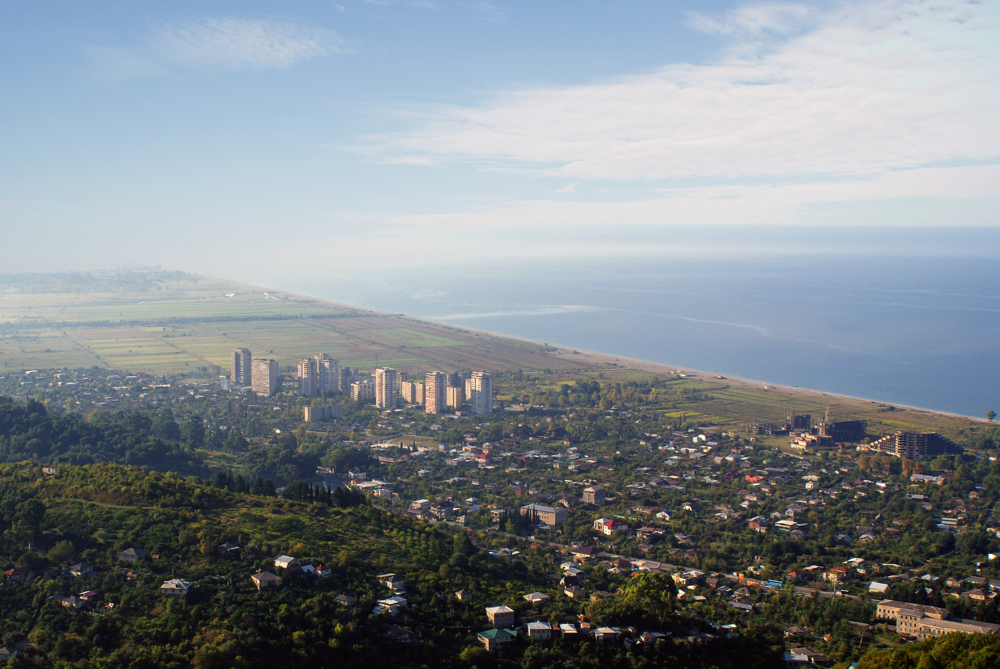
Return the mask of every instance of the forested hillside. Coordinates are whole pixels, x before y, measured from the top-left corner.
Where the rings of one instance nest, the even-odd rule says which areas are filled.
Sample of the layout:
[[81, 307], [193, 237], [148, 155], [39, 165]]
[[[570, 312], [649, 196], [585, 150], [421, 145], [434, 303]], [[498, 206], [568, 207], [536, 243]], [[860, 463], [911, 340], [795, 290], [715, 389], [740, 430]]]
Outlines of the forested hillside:
[[[257, 667], [292, 662], [296, 666], [372, 666], [388, 662], [400, 667], [575, 666], [654, 667], [669, 661], [691, 666], [732, 665], [731, 658], [740, 658], [739, 666], [767, 666], [778, 657], [774, 638], [765, 631], [705, 647], [680, 639], [647, 647], [595, 647], [591, 641], [539, 645], [519, 639], [515, 651], [495, 658], [476, 646], [473, 634], [485, 627], [483, 606], [507, 603], [516, 606], [522, 594], [550, 587], [543, 574], [524, 563], [493, 558], [473, 544], [465, 530], [437, 528], [364, 505], [342, 508], [327, 501], [302, 502], [232, 491], [214, 484], [112, 464], [61, 467], [47, 476], [39, 465], [24, 463], [0, 467], [0, 550], [7, 572], [0, 601], [5, 646], [21, 649], [11, 666], [182, 667]], [[671, 580], [652, 575], [636, 580], [612, 604], [590, 607], [591, 617], [600, 624], [644, 623], [688, 632], [702, 624], [676, 613]], [[328, 576], [283, 572], [281, 587], [258, 592], [249, 577], [261, 571], [277, 571], [273, 560], [284, 553], [329, 570]], [[394, 617], [371, 614], [375, 602], [392, 594], [377, 584], [376, 575], [392, 571], [406, 578], [408, 609]], [[174, 601], [162, 595], [159, 586], [172, 577], [193, 583], [188, 597]], [[119, 561], [118, 554], [131, 546], [146, 553], [132, 564]], [[402, 626], [412, 635], [402, 644], [391, 635]], [[96, 573], [74, 576], [81, 562], [94, 567]], [[218, 546], [227, 542], [240, 547], [223, 555]], [[337, 603], [340, 593], [357, 598], [353, 604]], [[452, 596], [460, 588], [470, 593], [463, 602]], [[562, 612], [556, 607], [548, 614], [558, 620]]]
[[1000, 637], [985, 635], [948, 634], [942, 637], [934, 638], [908, 645], [896, 650], [874, 652], [865, 657], [858, 665], [858, 669], [992, 669], [1000, 666]]

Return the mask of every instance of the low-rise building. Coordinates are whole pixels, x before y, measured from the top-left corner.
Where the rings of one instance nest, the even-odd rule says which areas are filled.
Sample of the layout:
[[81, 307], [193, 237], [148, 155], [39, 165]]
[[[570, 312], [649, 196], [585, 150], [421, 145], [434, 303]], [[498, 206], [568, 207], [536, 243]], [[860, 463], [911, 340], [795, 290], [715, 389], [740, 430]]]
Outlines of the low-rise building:
[[488, 652], [497, 651], [514, 643], [516, 636], [516, 632], [505, 629], [491, 629], [478, 633], [477, 639], [484, 647]]
[[568, 510], [565, 508], [556, 508], [535, 504], [528, 504], [520, 508], [520, 515], [533, 515], [542, 523], [552, 526], [560, 525], [568, 518]]
[[953, 632], [960, 632], [969, 634], [978, 633], [1000, 635], [1000, 625], [980, 622], [973, 620], [949, 617], [948, 609], [891, 600], [883, 600], [877, 604], [876, 620], [895, 621], [897, 634], [920, 639], [938, 636]]
[[540, 640], [550, 640], [552, 637], [552, 626], [546, 622], [531, 622], [526, 624], [527, 634], [529, 638]]
[[597, 504], [605, 500], [605, 490], [600, 486], [592, 486], [584, 489], [582, 497], [582, 502], [590, 504]]
[[299, 560], [293, 557], [285, 555], [282, 555], [275, 559], [274, 564], [275, 568], [282, 569], [286, 569], [286, 570], [302, 566]]
[[489, 607], [485, 608], [488, 619], [494, 628], [505, 628], [512, 627], [515, 622], [515, 612], [510, 608], [504, 605]]
[[167, 597], [178, 598], [185, 598], [192, 587], [192, 583], [183, 579], [171, 579], [166, 581], [160, 586], [160, 590], [163, 595]]
[[118, 560], [122, 562], [133, 563], [143, 559], [146, 555], [145, 551], [133, 547], [119, 553], [118, 556]]
[[260, 590], [270, 587], [275, 587], [281, 584], [281, 578], [270, 572], [259, 572], [251, 576], [251, 580], [259, 591]]

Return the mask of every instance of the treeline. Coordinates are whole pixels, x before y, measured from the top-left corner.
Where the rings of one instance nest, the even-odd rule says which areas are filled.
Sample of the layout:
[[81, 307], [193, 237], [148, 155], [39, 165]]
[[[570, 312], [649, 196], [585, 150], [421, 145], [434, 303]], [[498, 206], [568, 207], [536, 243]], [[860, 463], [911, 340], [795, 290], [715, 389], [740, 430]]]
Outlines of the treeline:
[[959, 633], [954, 633], [943, 636], [905, 645], [898, 649], [877, 651], [867, 654], [857, 665], [858, 669], [991, 669], [1000, 666], [1000, 637], [983, 634], [968, 635]]
[[332, 507], [343, 508], [351, 508], [361, 506], [367, 503], [364, 493], [359, 490], [340, 487], [329, 489], [324, 486], [310, 484], [303, 481], [295, 481], [287, 486], [283, 492], [283, 498], [298, 501], [317, 503]]
[[95, 292], [146, 292], [159, 289], [157, 283], [172, 280], [180, 280], [189, 276], [179, 271], [122, 271], [120, 272], [21, 273], [13, 274], [0, 274], [0, 292], [23, 293], [72, 293]]
[[[13, 462], [32, 460], [48, 463], [85, 464], [100, 462], [111, 462], [189, 474], [204, 474], [207, 470], [192, 451], [192, 446], [204, 437], [204, 429], [200, 420], [186, 422], [186, 436], [176, 424], [161, 416], [151, 419], [147, 416], [132, 412], [94, 413], [88, 421], [73, 412], [53, 418], [42, 403], [30, 399], [24, 404], [0, 396], [0, 461]], [[164, 436], [177, 430], [177, 439]]]

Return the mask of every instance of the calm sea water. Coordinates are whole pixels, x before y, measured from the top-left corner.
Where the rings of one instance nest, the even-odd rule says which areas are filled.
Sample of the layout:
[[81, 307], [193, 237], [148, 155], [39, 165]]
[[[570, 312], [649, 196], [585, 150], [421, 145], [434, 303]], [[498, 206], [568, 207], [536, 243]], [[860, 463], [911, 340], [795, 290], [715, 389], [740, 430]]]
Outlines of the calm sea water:
[[328, 299], [567, 346], [701, 370], [980, 417], [992, 408], [1000, 411], [1000, 271], [995, 258], [778, 257], [762, 260], [708, 258], [677, 260], [541, 262], [441, 267], [433, 272], [404, 268], [361, 281], [297, 280], [283, 286]]

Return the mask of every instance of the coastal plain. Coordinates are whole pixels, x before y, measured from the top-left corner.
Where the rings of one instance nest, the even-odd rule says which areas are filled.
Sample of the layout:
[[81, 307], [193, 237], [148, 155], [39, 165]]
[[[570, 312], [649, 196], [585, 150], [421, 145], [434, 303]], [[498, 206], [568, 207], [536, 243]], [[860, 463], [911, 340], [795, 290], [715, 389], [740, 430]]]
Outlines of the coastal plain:
[[[343, 366], [365, 369], [383, 365], [411, 373], [442, 369], [482, 369], [500, 372], [520, 370], [534, 377], [539, 387], [555, 387], [581, 378], [614, 383], [653, 377], [667, 380], [675, 396], [656, 410], [736, 429], [755, 421], [781, 421], [790, 412], [867, 420], [870, 433], [887, 433], [902, 429], [931, 430], [956, 438], [983, 428], [982, 420], [919, 409], [742, 379], [517, 339], [210, 277], [172, 272], [154, 272], [137, 281], [79, 281], [73, 282], [25, 280], [26, 275], [0, 276], [0, 376], [30, 369], [99, 368], [164, 375], [191, 374], [215, 375], [228, 373], [230, 352], [237, 347], [249, 347], [256, 357], [275, 358], [283, 370], [290, 370], [299, 358], [327, 352]], [[765, 441], [788, 443], [786, 438], [760, 437]]]

